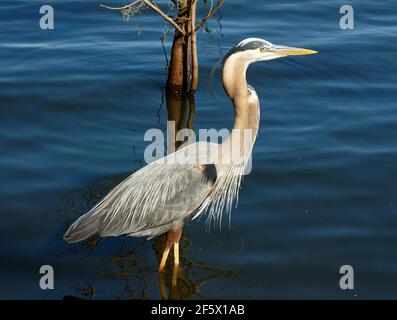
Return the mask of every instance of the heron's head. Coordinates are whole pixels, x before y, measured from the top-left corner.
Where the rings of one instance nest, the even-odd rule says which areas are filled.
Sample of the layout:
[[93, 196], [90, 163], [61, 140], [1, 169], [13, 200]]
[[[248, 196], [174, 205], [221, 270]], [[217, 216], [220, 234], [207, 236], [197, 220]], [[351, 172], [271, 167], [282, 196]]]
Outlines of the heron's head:
[[233, 47], [226, 55], [223, 60], [225, 63], [229, 58], [234, 57], [251, 63], [259, 61], [265, 61], [287, 56], [294, 55], [304, 55], [313, 54], [317, 53], [317, 51], [299, 48], [276, 45], [269, 42], [265, 40], [258, 38], [248, 38], [243, 40]]

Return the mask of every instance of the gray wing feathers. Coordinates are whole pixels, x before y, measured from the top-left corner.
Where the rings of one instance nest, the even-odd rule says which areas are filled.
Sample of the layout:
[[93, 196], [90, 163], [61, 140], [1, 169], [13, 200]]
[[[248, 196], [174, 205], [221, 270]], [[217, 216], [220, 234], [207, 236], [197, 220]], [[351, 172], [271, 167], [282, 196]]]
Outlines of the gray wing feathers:
[[92, 216], [88, 214], [85, 214], [78, 219], [71, 225], [67, 231], [64, 236], [64, 240], [70, 243], [74, 243], [88, 238], [98, 232], [99, 225], [99, 221], [98, 216]]
[[[102, 236], [115, 236], [126, 234], [137, 236], [145, 235], [150, 236], [163, 233], [168, 230], [170, 224], [180, 223], [185, 219], [202, 204], [209, 193], [209, 188], [214, 182], [213, 172], [200, 172], [193, 163], [184, 163], [190, 159], [184, 159], [181, 164], [164, 164], [156, 161], [144, 167], [127, 178], [112, 190], [106, 197], [87, 213], [73, 223], [63, 237], [68, 242], [76, 242], [85, 239], [94, 234]], [[188, 148], [197, 144], [186, 147]]]

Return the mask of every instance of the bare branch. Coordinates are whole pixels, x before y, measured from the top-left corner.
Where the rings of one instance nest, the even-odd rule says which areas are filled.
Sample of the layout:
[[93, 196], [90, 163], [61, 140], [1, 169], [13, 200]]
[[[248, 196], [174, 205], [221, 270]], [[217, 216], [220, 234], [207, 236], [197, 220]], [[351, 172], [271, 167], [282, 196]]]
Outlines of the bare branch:
[[126, 5], [122, 7], [113, 7], [102, 4], [100, 4], [100, 6], [106, 8], [106, 9], [115, 10], [121, 10], [126, 9], [133, 6], [139, 2], [141, 1], [139, 0], [136, 1], [130, 4]]
[[209, 15], [211, 12], [213, 8], [214, 2], [214, 0], [211, 0], [211, 4], [207, 15]]
[[175, 27], [178, 31], [184, 35], [185, 35], [185, 31], [177, 24], [176, 23], [173, 19], [168, 16], [155, 5], [149, 1], [147, 0], [138, 0], [144, 2], [146, 5], [152, 9], [162, 17], [168, 22]]
[[158, 14], [165, 20], [168, 22], [176, 29], [182, 34], [184, 35], [186, 34], [184, 30], [170, 17], [166, 14], [158, 7], [148, 0], [138, 0], [128, 5], [121, 7], [112, 7], [101, 4], [99, 5], [101, 6], [108, 9], [115, 10], [123, 10], [133, 6], [138, 3], [141, 2], [145, 4], [154, 11]]
[[221, 7], [223, 4], [225, 0], [220, 0], [218, 4], [213, 11], [202, 20], [200, 24], [196, 27], [195, 31], [197, 31], [205, 25], [215, 14]]

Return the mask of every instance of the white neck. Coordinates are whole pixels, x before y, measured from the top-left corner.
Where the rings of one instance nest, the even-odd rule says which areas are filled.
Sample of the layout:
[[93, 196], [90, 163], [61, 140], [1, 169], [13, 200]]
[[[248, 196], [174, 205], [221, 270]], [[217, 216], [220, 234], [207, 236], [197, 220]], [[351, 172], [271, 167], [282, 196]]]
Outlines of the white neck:
[[[235, 115], [235, 119], [232, 133], [229, 137], [223, 144], [231, 144], [231, 146], [239, 146], [240, 154], [247, 161], [251, 153], [254, 142], [255, 142], [259, 126], [259, 121], [260, 109], [258, 97], [253, 89], [249, 89], [246, 80], [246, 73], [249, 63], [240, 57], [232, 54], [225, 62], [222, 75], [223, 85], [226, 92], [232, 101], [234, 106]], [[235, 154], [236, 153], [231, 153], [233, 159]]]

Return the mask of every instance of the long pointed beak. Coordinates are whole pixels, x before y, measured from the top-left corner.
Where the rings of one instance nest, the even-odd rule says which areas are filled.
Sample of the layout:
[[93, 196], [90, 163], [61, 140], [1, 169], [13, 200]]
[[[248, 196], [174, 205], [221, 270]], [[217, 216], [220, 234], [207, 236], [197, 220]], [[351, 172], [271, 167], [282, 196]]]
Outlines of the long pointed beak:
[[276, 53], [281, 54], [286, 56], [293, 55], [307, 55], [319, 53], [316, 51], [307, 49], [290, 47], [282, 46], [275, 46], [273, 50]]

